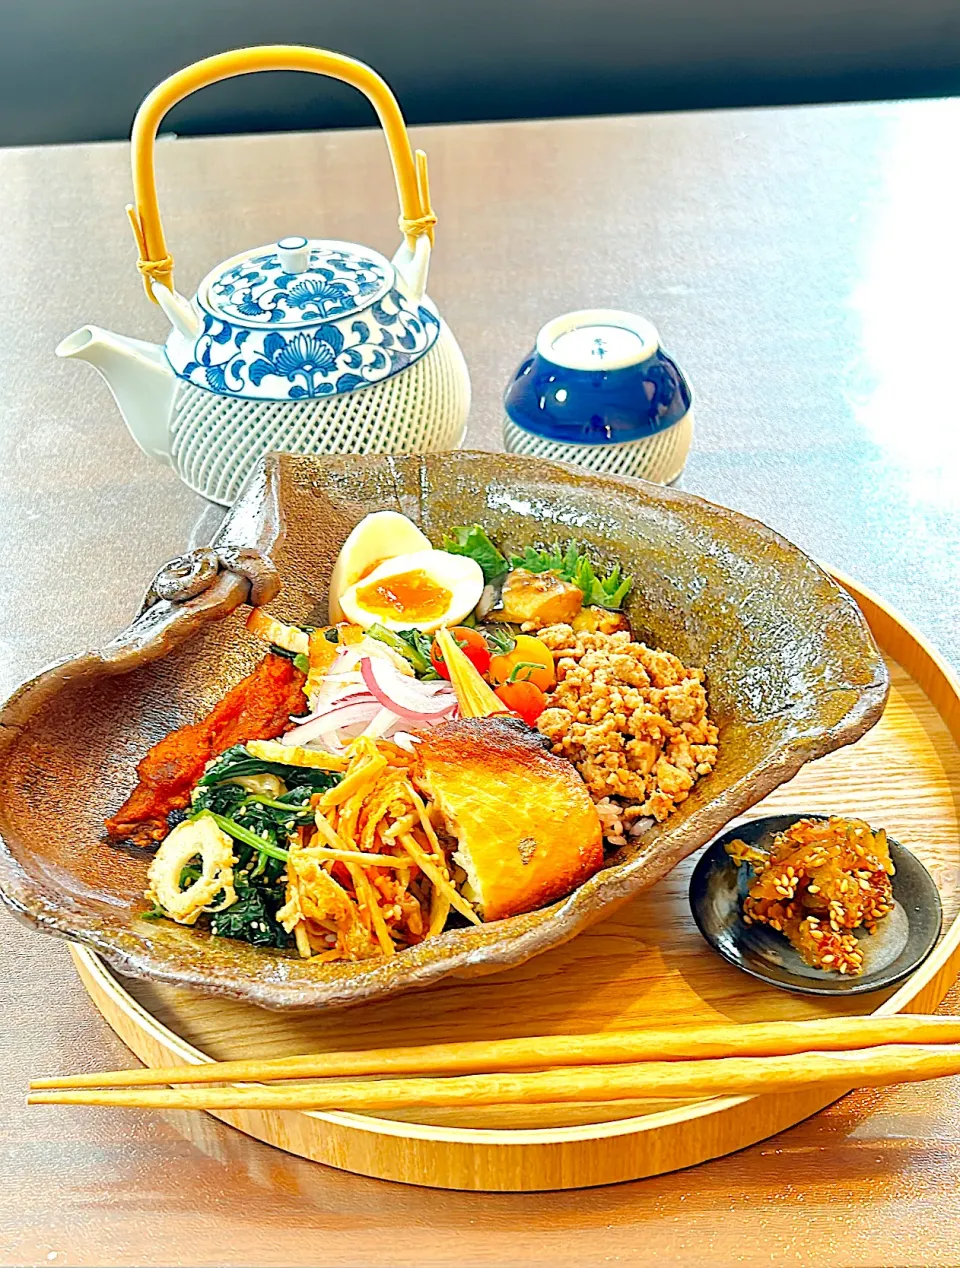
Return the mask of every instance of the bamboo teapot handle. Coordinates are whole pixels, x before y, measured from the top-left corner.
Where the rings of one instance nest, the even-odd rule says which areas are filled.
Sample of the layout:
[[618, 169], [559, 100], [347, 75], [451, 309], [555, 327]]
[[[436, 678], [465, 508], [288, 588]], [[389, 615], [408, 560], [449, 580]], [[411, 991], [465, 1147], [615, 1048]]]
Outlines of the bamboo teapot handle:
[[426, 155], [422, 150], [412, 151], [404, 120], [395, 97], [383, 79], [364, 63], [337, 53], [304, 46], [272, 45], [238, 49], [208, 57], [184, 68], [158, 84], [143, 101], [136, 115], [131, 136], [134, 203], [126, 207], [139, 250], [138, 265], [148, 297], [156, 303], [151, 284], [155, 281], [173, 291], [173, 260], [167, 249], [158, 205], [154, 156], [157, 131], [167, 111], [194, 91], [225, 79], [265, 70], [301, 70], [326, 75], [352, 85], [367, 96], [377, 113], [387, 141], [400, 203], [399, 225], [410, 253], [414, 252], [419, 236], [426, 235], [431, 246], [436, 219], [430, 204]]

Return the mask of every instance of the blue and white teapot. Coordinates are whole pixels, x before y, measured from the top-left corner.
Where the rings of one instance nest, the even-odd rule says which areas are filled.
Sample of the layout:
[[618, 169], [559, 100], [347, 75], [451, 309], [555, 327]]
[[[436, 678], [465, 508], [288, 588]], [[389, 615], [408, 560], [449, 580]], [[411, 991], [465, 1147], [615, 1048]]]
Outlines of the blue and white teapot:
[[[430, 207], [425, 154], [412, 152], [401, 112], [389, 88], [368, 66], [337, 54], [293, 45], [236, 50], [205, 59], [166, 79], [144, 100], [131, 133], [135, 204], [127, 208], [139, 249], [139, 267], [148, 294], [170, 319], [171, 331], [163, 347], [87, 326], [62, 341], [56, 354], [89, 361], [105, 376], [134, 439], [147, 453], [173, 466], [188, 486], [217, 503], [231, 504], [258, 459], [268, 450], [307, 452], [429, 452], [456, 448], [462, 441], [470, 399], [469, 378], [461, 350], [425, 292], [436, 217]], [[388, 142], [400, 200], [403, 241], [392, 261], [372, 250], [346, 242], [292, 237], [246, 251], [213, 268], [190, 301], [176, 291], [157, 204], [153, 151], [158, 127], [167, 110], [199, 87], [252, 70], [301, 69], [330, 75], [363, 90], [376, 108]]]

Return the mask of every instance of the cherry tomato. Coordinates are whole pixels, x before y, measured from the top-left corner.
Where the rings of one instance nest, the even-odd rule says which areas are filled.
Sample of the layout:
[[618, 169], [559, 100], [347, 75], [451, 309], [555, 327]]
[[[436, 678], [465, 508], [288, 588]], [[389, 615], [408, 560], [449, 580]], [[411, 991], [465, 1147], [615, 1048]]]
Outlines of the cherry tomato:
[[544, 692], [531, 681], [518, 681], [503, 683], [495, 689], [495, 694], [510, 710], [520, 716], [528, 725], [533, 726], [546, 707], [546, 697]]
[[549, 691], [555, 684], [554, 660], [550, 649], [538, 638], [531, 635], [518, 634], [512, 651], [492, 657], [489, 667], [491, 681], [497, 686], [508, 682], [528, 681], [533, 683], [544, 692]]
[[[483, 677], [489, 669], [491, 660], [490, 652], [485, 639], [479, 631], [466, 627], [453, 627], [450, 632], [467, 657]], [[441, 677], [449, 680], [450, 674], [437, 642], [434, 640], [431, 649], [431, 662], [434, 668]]]

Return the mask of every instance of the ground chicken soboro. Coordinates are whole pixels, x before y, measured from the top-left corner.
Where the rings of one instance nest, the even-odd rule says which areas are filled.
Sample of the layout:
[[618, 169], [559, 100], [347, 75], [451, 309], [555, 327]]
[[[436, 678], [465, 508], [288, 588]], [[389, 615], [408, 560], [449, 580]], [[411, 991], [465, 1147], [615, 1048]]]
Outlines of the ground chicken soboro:
[[699, 777], [708, 774], [717, 760], [717, 728], [709, 719], [703, 671], [686, 668], [675, 655], [631, 641], [629, 632], [575, 632], [570, 625], [553, 625], [538, 634], [554, 654], [558, 681], [537, 724], [542, 734], [551, 741], [553, 752], [574, 762], [600, 809], [608, 842], [620, 845], [636, 821], [650, 817], [661, 822], [686, 798]]

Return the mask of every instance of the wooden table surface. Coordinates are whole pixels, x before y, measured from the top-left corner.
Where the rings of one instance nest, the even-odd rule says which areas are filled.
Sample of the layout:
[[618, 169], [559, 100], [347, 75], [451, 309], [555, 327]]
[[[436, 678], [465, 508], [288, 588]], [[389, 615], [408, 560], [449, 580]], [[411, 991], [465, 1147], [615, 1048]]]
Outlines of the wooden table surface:
[[[698, 432], [684, 487], [757, 516], [881, 593], [960, 664], [960, 430], [954, 391], [960, 242], [956, 229], [958, 101], [422, 129], [440, 221], [430, 291], [461, 341], [473, 376], [475, 399], [468, 444], [498, 447], [502, 385], [545, 319], [574, 307], [619, 306], [648, 314], [695, 384]], [[513, 1265], [676, 1264], [945, 1265], [960, 1262], [960, 1079], [854, 1095], [776, 1139], [689, 1172], [603, 1189], [556, 1194], [484, 1195], [423, 1191], [343, 1174], [273, 1151], [204, 1116], [24, 1108], [22, 1095], [29, 1074], [132, 1064], [75, 979], [65, 947], [3, 918], [0, 954], [0, 1263], [65, 1265]], [[123, 207], [130, 194], [126, 146], [89, 146], [0, 152], [0, 543], [0, 694], [47, 661], [97, 644], [127, 622], [157, 564], [209, 535], [219, 515], [134, 447], [101, 380], [88, 367], [53, 359], [56, 341], [86, 321], [157, 339], [164, 324], [142, 295]], [[183, 290], [231, 253], [293, 232], [344, 238], [393, 251], [396, 212], [382, 139], [375, 132], [170, 141], [160, 147], [162, 204]]]

